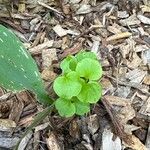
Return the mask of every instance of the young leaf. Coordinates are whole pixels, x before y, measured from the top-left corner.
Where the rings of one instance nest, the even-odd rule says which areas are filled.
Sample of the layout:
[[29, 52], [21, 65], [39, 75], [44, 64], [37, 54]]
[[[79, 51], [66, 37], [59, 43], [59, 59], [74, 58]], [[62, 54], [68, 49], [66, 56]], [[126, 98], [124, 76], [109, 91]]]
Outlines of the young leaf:
[[78, 100], [74, 102], [76, 111], [77, 116], [78, 115], [84, 115], [84, 114], [89, 112], [90, 110], [90, 105], [87, 103], [80, 102], [79, 100]]
[[85, 58], [89, 58], [97, 60], [95, 59], [97, 59], [96, 55], [92, 52], [88, 52], [82, 51], [84, 52], [79, 52], [75, 57], [77, 58], [78, 62], [84, 59]]
[[81, 91], [77, 97], [81, 102], [88, 103], [96, 103], [100, 98], [102, 94], [102, 89], [100, 85], [96, 82], [91, 82], [87, 83], [84, 83], [82, 86], [82, 87]]
[[75, 113], [75, 106], [71, 101], [67, 99], [60, 98], [56, 100], [55, 105], [56, 109], [57, 109], [59, 114], [61, 115], [59, 116], [66, 117], [70, 117], [74, 115]]
[[6, 28], [4, 26], [0, 25], [0, 85], [7, 89], [14, 91], [20, 91], [26, 89], [33, 91], [34, 93], [38, 95], [39, 101], [43, 103], [44, 104], [51, 104], [52, 102], [48, 97], [46, 92], [44, 89], [44, 85], [41, 79], [37, 66], [35, 62], [31, 56], [27, 51], [23, 45], [15, 35], [10, 31]]
[[53, 86], [54, 90], [59, 97], [70, 99], [71, 98], [74, 96], [77, 96], [81, 90], [81, 83], [78, 81], [80, 80], [78, 74], [76, 72], [72, 71], [73, 72], [70, 72], [64, 76], [59, 77], [55, 79]]
[[77, 63], [77, 61], [75, 57], [73, 56], [67, 56], [67, 58], [66, 58], [61, 62], [60, 67], [62, 69], [63, 73], [68, 73], [72, 71], [76, 71], [75, 70]]
[[92, 80], [96, 80], [100, 79], [100, 78], [102, 75], [102, 68], [100, 64], [97, 60], [94, 60], [90, 58], [86, 58], [82, 60], [77, 64], [76, 71], [80, 77], [85, 77], [87, 79]]

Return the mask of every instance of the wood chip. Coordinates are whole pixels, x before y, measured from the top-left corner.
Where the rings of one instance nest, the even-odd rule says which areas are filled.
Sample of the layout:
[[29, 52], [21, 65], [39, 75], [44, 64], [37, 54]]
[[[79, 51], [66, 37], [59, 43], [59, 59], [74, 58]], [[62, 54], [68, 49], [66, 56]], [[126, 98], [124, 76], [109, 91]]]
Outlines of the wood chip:
[[150, 75], [146, 75], [148, 76], [145, 76], [143, 83], [147, 85], [150, 85]]
[[67, 35], [67, 31], [66, 30], [62, 28], [62, 26], [58, 24], [59, 25], [56, 25], [53, 29], [57, 34], [59, 37], [63, 37], [63, 36]]
[[124, 38], [125, 38], [129, 37], [133, 34], [129, 32], [122, 32], [124, 33], [119, 33], [115, 35], [109, 37], [105, 40], [108, 42], [121, 39]]
[[49, 68], [51, 67], [53, 59], [54, 60], [58, 60], [56, 52], [56, 49], [54, 48], [50, 48], [52, 49], [43, 49], [42, 54], [42, 58], [43, 60], [42, 65], [44, 69]]
[[139, 69], [135, 69], [133, 70], [132, 70], [127, 73], [126, 74], [125, 78], [131, 82], [140, 84], [147, 73], [146, 71], [143, 71]]
[[97, 132], [95, 131], [98, 131], [99, 128], [98, 117], [95, 113], [95, 115], [92, 115], [88, 117], [87, 121], [88, 127], [89, 132], [90, 130], [91, 135], [93, 135]]
[[140, 114], [146, 116], [144, 117], [150, 121], [150, 96], [146, 101], [141, 108], [139, 112]]
[[148, 150], [145, 146], [138, 138], [133, 135], [131, 137], [133, 142], [131, 143], [133, 144], [129, 145], [125, 144], [127, 148], [128, 147], [131, 148], [135, 150]]
[[127, 63], [127, 66], [132, 69], [135, 69], [136, 68], [141, 64], [142, 60], [137, 54], [133, 54], [133, 58], [132, 61]]
[[148, 134], [147, 132], [147, 137], [145, 145], [146, 146], [148, 150], [150, 149], [150, 139], [149, 141], [150, 137], [150, 124], [149, 122]]
[[[0, 138], [0, 146], [1, 148], [12, 149], [15, 145], [16, 147], [16, 145], [19, 140], [19, 138], [17, 137], [10, 137], [12, 138], [7, 137], [4, 137]], [[21, 149], [20, 148], [20, 150], [21, 150]]]
[[16, 127], [16, 123], [12, 120], [8, 119], [0, 119], [0, 131], [5, 131], [10, 132], [11, 130], [12, 129]]
[[120, 119], [120, 121], [122, 124], [126, 124], [127, 122], [135, 117], [135, 111], [131, 105], [131, 103], [129, 99], [127, 99], [115, 96], [107, 96], [109, 95], [105, 96], [105, 97], [110, 103], [111, 104], [113, 105], [115, 110], [120, 112], [118, 114], [118, 115]]
[[139, 25], [141, 23], [137, 18], [135, 14], [133, 14], [133, 15], [129, 17], [126, 19], [121, 19], [119, 22], [122, 24], [120, 25], [126, 26]]
[[150, 25], [150, 18], [146, 17], [142, 15], [137, 15], [137, 17], [142, 23]]
[[101, 150], [121, 150], [122, 149], [121, 146], [121, 141], [119, 137], [117, 137], [114, 141], [113, 138], [113, 134], [110, 129], [104, 129], [104, 131], [102, 137], [102, 145]]
[[32, 136], [32, 131], [30, 131], [22, 140], [19, 145], [18, 150], [25, 150], [26, 147], [28, 143]]
[[91, 12], [92, 11], [91, 6], [86, 4], [82, 4], [80, 8], [76, 11], [76, 14], [80, 15], [78, 14], [82, 15], [80, 14], [86, 14]]
[[45, 49], [49, 48], [53, 46], [53, 42], [55, 41], [52, 40], [50, 41], [48, 41], [38, 45], [34, 47], [29, 49], [29, 52], [32, 54], [38, 54], [42, 53], [42, 50]]
[[46, 140], [47, 146], [49, 150], [61, 150], [61, 147], [59, 145], [55, 135], [53, 134], [55, 133], [51, 133], [48, 135], [48, 139], [47, 137]]

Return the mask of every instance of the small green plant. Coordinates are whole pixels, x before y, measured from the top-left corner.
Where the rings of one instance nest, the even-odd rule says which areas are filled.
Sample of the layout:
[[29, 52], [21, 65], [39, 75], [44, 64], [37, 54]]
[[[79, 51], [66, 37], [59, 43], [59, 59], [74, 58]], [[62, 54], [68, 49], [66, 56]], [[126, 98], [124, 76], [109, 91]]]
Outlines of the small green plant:
[[4, 86], [3, 87], [12, 91], [21, 91], [27, 89], [35, 93], [36, 94], [39, 101], [40, 102], [47, 105], [51, 104], [53, 102], [48, 96], [44, 88], [44, 85], [40, 76], [36, 63], [28, 52], [23, 45], [15, 35], [15, 34], [10, 31], [6, 28], [4, 26], [0, 25], [0, 86]]
[[55, 106], [61, 116], [66, 117], [70, 117], [74, 115], [74, 114], [81, 115], [82, 115], [90, 111], [90, 104], [93, 104], [97, 102], [100, 98], [102, 94], [102, 88], [98, 81], [101, 78], [102, 74], [102, 68], [100, 64], [97, 59], [96, 55], [95, 54], [91, 52], [86, 52], [84, 51], [79, 53], [75, 56], [69, 56], [62, 61], [60, 65], [60, 66], [62, 70], [62, 75], [56, 78], [53, 85], [54, 90], [59, 97], [55, 102]]

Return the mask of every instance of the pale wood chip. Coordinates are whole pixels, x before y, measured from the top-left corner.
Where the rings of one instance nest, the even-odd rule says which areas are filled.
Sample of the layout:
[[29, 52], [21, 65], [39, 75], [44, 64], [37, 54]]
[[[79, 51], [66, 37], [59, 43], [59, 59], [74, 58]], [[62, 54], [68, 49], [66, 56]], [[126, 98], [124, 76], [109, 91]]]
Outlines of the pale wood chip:
[[150, 6], [142, 5], [140, 7], [143, 14], [147, 12], [148, 13], [150, 13]]
[[113, 138], [113, 134], [110, 129], [106, 129], [105, 127], [103, 134], [102, 135], [102, 147], [99, 149], [104, 150], [121, 150], [121, 141], [119, 137], [117, 137], [114, 141]]
[[47, 146], [49, 150], [61, 150], [61, 148], [55, 135], [52, 131], [51, 134], [50, 132], [47, 139], [46, 137], [46, 140]]
[[113, 35], [107, 38], [106, 41], [108, 42], [121, 39], [124, 38], [126, 38], [132, 36], [132, 33], [128, 32], [121, 32], [123, 33], [119, 33], [115, 35]]
[[21, 141], [19, 145], [18, 150], [25, 150], [26, 147], [29, 142], [30, 138], [31, 140], [32, 135], [32, 131], [30, 131]]
[[141, 64], [142, 60], [135, 52], [133, 55], [133, 58], [131, 62], [128, 61], [127, 64], [128, 67], [132, 69], [135, 69]]
[[[16, 145], [19, 140], [19, 139], [20, 138], [16, 137], [12, 136], [14, 137], [1, 137], [0, 140], [0, 147], [6, 148], [7, 149], [12, 149], [15, 145], [16, 147]], [[21, 150], [21, 149], [20, 148], [20, 150]]]
[[150, 97], [149, 97], [141, 108], [139, 112], [140, 114], [145, 116], [146, 119], [147, 117], [150, 122]]
[[9, 132], [14, 128], [16, 127], [16, 123], [12, 120], [8, 119], [0, 119], [0, 131], [5, 131]]
[[137, 17], [142, 23], [150, 25], [150, 18], [146, 17], [142, 15], [137, 15]]
[[43, 59], [42, 65], [44, 69], [46, 68], [50, 68], [52, 64], [53, 59], [54, 60], [58, 60], [56, 52], [56, 49], [54, 48], [50, 48], [52, 49], [43, 49], [42, 52], [42, 61]]
[[129, 80], [131, 82], [137, 83], [140, 84], [147, 73], [146, 71], [143, 71], [139, 69], [135, 69], [130, 71], [126, 74], [125, 78]]
[[115, 107], [114, 108], [118, 113], [118, 115], [120, 119], [120, 121], [123, 125], [127, 123], [127, 122], [135, 117], [135, 111], [131, 105], [131, 101], [128, 99], [123, 98], [115, 96], [107, 96], [109, 95], [105, 96], [105, 98], [111, 103], [109, 104], [113, 104], [111, 105]]
[[147, 85], [150, 85], [150, 75], [146, 75], [144, 79], [143, 83]]
[[147, 136], [145, 146], [146, 146], [148, 150], [150, 149], [150, 122], [149, 125]]
[[76, 14], [80, 15], [78, 14], [82, 15], [80, 14], [86, 14], [91, 12], [92, 10], [90, 5], [86, 4], [82, 4], [80, 8], [76, 11]]
[[136, 14], [134, 14], [126, 19], [121, 19], [119, 22], [122, 24], [120, 25], [126, 26], [139, 25], [141, 23], [137, 18]]
[[53, 42], [55, 41], [51, 40], [46, 42], [45, 42], [34, 47], [29, 49], [29, 52], [32, 54], [38, 54], [42, 53], [42, 50], [45, 49], [49, 48], [53, 46]]
[[133, 135], [131, 137], [132, 141], [133, 141], [131, 145], [124, 144], [127, 145], [125, 146], [131, 148], [135, 150], [148, 150], [145, 146], [138, 138]]
[[53, 29], [57, 34], [59, 37], [63, 37], [63, 36], [67, 35], [67, 31], [66, 30], [62, 28], [62, 26], [58, 24], [58, 26], [57, 24], [54, 28], [53, 26]]

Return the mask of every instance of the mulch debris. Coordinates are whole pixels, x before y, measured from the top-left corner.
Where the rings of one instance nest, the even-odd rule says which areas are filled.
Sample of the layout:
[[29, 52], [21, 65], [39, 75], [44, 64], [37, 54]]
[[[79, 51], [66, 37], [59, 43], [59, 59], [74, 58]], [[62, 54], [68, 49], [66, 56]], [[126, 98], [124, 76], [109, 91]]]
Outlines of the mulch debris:
[[[52, 86], [53, 81], [61, 72], [59, 65], [62, 59], [71, 54], [73, 55], [84, 49], [94, 52], [97, 56], [103, 67], [103, 76], [100, 82], [103, 87], [103, 95], [100, 101], [92, 107], [90, 113], [84, 116], [76, 116], [69, 118], [62, 118], [55, 112], [48, 116], [37, 126], [30, 132], [25, 137], [20, 144], [19, 150], [87, 150], [146, 150], [150, 149], [150, 0], [55, 0], [26, 0], [22, 1], [17, 0], [9, 1], [0, 0], [0, 24], [5, 26], [14, 31], [34, 58], [41, 72], [41, 76], [44, 81], [50, 96], [56, 97], [53, 91]], [[0, 149], [12, 149], [26, 129], [32, 122], [36, 114], [44, 109], [41, 105], [37, 103], [34, 95], [28, 91], [24, 91], [15, 94], [0, 87]]]

